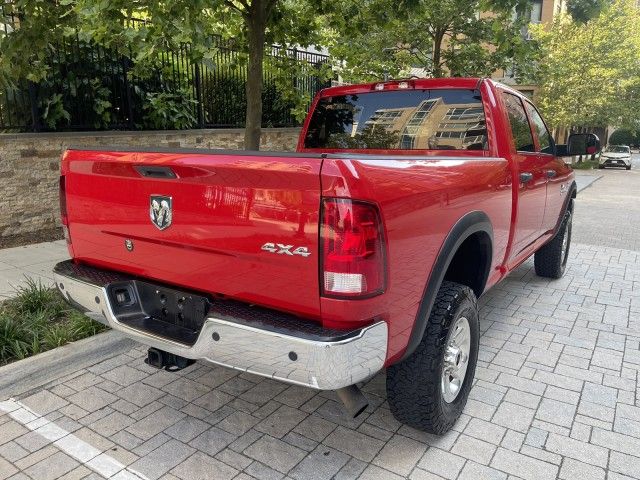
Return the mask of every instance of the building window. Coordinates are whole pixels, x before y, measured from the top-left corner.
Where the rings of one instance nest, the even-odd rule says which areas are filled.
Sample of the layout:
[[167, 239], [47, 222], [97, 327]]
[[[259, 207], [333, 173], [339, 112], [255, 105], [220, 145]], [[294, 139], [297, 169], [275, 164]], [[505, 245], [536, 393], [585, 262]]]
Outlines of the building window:
[[531, 23], [541, 23], [542, 19], [542, 0], [533, 0], [532, 3], [531, 7], [530, 18], [529, 18]]
[[450, 108], [444, 118], [447, 120], [481, 120], [484, 116], [484, 112], [482, 107], [473, 107], [469, 108]]

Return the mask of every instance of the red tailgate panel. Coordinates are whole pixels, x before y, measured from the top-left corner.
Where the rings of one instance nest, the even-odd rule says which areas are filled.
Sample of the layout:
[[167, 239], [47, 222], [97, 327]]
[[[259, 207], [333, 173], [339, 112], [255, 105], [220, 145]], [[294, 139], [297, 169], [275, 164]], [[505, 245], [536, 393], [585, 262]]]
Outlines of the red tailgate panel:
[[[141, 153], [122, 151], [96, 151], [70, 150], [65, 153], [62, 169], [65, 174], [70, 231], [75, 259], [94, 265], [123, 271], [183, 287], [218, 294], [319, 319], [318, 270], [318, 216], [320, 201], [320, 178], [321, 158], [317, 156], [293, 155], [176, 152], [172, 153]], [[172, 222], [170, 227], [160, 231], [150, 220], [150, 202], [152, 194], [172, 198]], [[306, 248], [311, 254], [307, 256], [272, 253], [260, 248], [268, 242]], [[134, 167], [143, 165], [168, 167], [178, 178], [152, 178], [142, 176]], [[125, 240], [133, 241], [133, 251], [127, 251]]]

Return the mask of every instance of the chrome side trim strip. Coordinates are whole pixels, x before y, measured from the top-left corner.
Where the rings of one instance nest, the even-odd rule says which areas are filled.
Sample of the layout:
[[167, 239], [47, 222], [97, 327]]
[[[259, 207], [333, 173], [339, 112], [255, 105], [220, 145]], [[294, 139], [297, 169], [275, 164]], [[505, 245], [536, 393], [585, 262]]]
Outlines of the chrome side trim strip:
[[463, 162], [472, 161], [476, 162], [480, 161], [487, 162], [502, 162], [506, 163], [508, 159], [501, 157], [469, 156], [441, 155], [430, 155], [398, 154], [399, 155], [386, 154], [353, 153], [346, 152], [342, 153], [332, 153], [326, 154], [326, 159], [359, 160], [383, 160], [406, 161], [420, 161], [439, 162], [450, 161]]

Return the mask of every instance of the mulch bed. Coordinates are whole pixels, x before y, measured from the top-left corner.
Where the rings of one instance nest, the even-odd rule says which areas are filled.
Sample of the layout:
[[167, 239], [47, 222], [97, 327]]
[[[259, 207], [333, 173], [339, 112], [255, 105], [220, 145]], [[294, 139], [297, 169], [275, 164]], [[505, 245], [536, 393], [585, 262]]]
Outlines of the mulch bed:
[[30, 233], [12, 235], [4, 237], [0, 237], [0, 249], [7, 248], [29, 245], [38, 243], [47, 242], [63, 239], [64, 237], [61, 228], [53, 228]]

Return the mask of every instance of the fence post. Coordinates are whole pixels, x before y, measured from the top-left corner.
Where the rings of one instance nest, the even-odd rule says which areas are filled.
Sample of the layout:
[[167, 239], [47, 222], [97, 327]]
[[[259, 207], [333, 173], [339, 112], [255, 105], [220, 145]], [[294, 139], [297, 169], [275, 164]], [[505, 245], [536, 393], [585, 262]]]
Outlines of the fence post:
[[122, 64], [123, 80], [125, 92], [126, 109], [128, 117], [129, 130], [133, 130], [135, 125], [133, 116], [133, 112], [131, 92], [130, 86], [127, 73], [128, 64], [127, 57], [122, 56]]
[[37, 85], [33, 82], [29, 80], [28, 85], [29, 99], [30, 103], [32, 119], [32, 128], [34, 132], [41, 132], [41, 126], [38, 105], [38, 98]]
[[195, 62], [195, 85], [197, 106], [198, 128], [204, 128], [204, 123], [202, 103], [201, 92], [201, 83], [200, 64]]
[[[294, 90], [297, 91], [299, 87], [298, 76], [295, 72], [295, 66], [294, 68], [294, 74], [292, 80], [292, 85]], [[298, 65], [298, 51], [297, 47], [294, 47], [293, 50], [294, 65]]]

